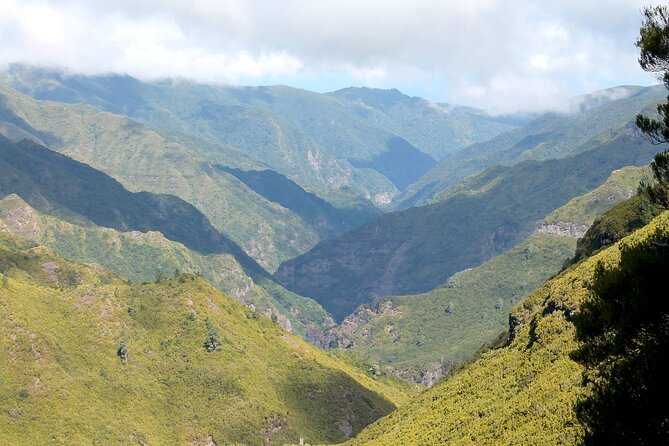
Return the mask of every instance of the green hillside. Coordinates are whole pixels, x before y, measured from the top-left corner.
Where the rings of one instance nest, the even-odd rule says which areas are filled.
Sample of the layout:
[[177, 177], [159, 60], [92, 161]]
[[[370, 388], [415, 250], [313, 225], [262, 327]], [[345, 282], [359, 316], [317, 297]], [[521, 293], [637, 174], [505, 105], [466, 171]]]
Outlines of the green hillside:
[[426, 384], [433, 384], [454, 365], [467, 361], [482, 345], [492, 341], [502, 332], [507, 330], [509, 309], [561, 269], [565, 261], [573, 256], [577, 237], [604, 212], [632, 195], [648, 169], [644, 167], [626, 167], [613, 172], [605, 183], [590, 192], [574, 199], [550, 214], [534, 235], [518, 245], [477, 267], [456, 273], [443, 285], [422, 295], [386, 297], [372, 306], [361, 306], [339, 326], [331, 330], [323, 343], [347, 349], [384, 369], [388, 368], [400, 376]]
[[613, 244], [646, 224], [663, 211], [663, 207], [652, 205], [648, 199], [642, 195], [637, 194], [631, 198], [617, 205], [599, 217], [578, 241], [575, 255], [571, 262], [576, 263]]
[[473, 143], [487, 140], [505, 131], [524, 125], [526, 121], [522, 118], [496, 117], [488, 115], [484, 111], [473, 108], [444, 103], [434, 103], [418, 97], [409, 97], [394, 89], [387, 90], [363, 87], [349, 87], [330, 93], [330, 95], [366, 106], [370, 110], [380, 111], [392, 121], [392, 132], [399, 135], [437, 160], [444, 159], [454, 152]]
[[273, 444], [297, 443], [300, 437], [312, 443], [336, 442], [346, 438], [406, 400], [408, 389], [387, 377], [374, 379], [360, 370], [309, 345], [282, 330], [278, 325], [230, 299], [200, 279], [184, 274], [152, 285], [127, 285], [98, 266], [84, 266], [66, 262], [47, 248], [22, 244], [1, 235], [0, 240], [0, 267], [4, 276], [0, 294], [0, 350], [4, 358], [0, 365], [0, 444], [65, 444], [69, 445], [112, 444]]
[[588, 142], [577, 154], [557, 160], [525, 161], [511, 167], [496, 167], [476, 177], [460, 192], [433, 204], [384, 215], [340, 237], [320, 243], [306, 254], [283, 263], [275, 275], [283, 285], [296, 293], [314, 298], [339, 322], [361, 304], [371, 303], [379, 297], [426, 292], [442, 284], [454, 273], [469, 267], [474, 267], [516, 245], [528, 237], [548, 214], [575, 197], [588, 192], [603, 183], [612, 171], [627, 165], [647, 165], [657, 149], [642, 139], [629, 123], [612, 135], [602, 135]]
[[444, 159], [396, 200], [396, 207], [402, 209], [436, 200], [441, 192], [457, 184], [462, 180], [497, 164], [512, 165], [524, 160], [538, 160], [559, 159], [588, 149], [588, 142], [601, 135], [607, 138], [611, 138], [611, 132], [616, 133], [619, 127], [634, 119], [637, 114], [648, 108], [654, 109], [655, 105], [663, 100], [666, 94], [662, 86], [646, 87], [626, 86], [613, 88], [577, 98], [576, 103], [580, 105], [570, 113], [547, 113], [524, 126], [501, 134], [486, 141], [469, 146]]
[[146, 192], [130, 192], [111, 177], [84, 164], [25, 139], [15, 144], [0, 135], [0, 192], [3, 196], [14, 193], [26, 199], [31, 205], [44, 212], [52, 212], [64, 209], [84, 217], [95, 224], [120, 230], [159, 231], [171, 240], [178, 241], [190, 248], [204, 254], [227, 253], [233, 254], [250, 274], [267, 274], [233, 242], [212, 227], [206, 217], [190, 204], [175, 196], [154, 194]]
[[[91, 76], [69, 75], [53, 70], [14, 65], [0, 75], [0, 82], [37, 98], [73, 103], [86, 102], [104, 110], [127, 115], [152, 127], [169, 140], [183, 143], [197, 150], [209, 162], [244, 169], [239, 160], [269, 167], [311, 189], [346, 189], [379, 203], [384, 203], [402, 187], [374, 168], [355, 168], [350, 160], [370, 161], [376, 156], [388, 151], [387, 142], [394, 137], [402, 137], [419, 151], [438, 159], [448, 153], [473, 142], [483, 141], [516, 125], [489, 117], [478, 110], [441, 104], [436, 105], [419, 98], [411, 98], [393, 90], [348, 89], [330, 94], [320, 94], [284, 86], [262, 87], [228, 87], [199, 84], [183, 80], [169, 80], [146, 83], [126, 76]], [[370, 97], [392, 96], [392, 101], [371, 101]], [[415, 170], [414, 175], [421, 176], [424, 170]], [[395, 164], [392, 170], [403, 167]]]
[[[584, 387], [583, 368], [571, 359], [570, 355], [577, 347], [574, 327], [570, 319], [588, 295], [587, 284], [593, 280], [597, 263], [602, 262], [609, 267], [617, 265], [621, 254], [620, 246], [614, 246], [571, 268], [546, 283], [511, 311], [511, 340], [509, 345], [487, 353], [473, 363], [366, 429], [347, 445], [414, 445], [437, 444], [462, 445], [468, 444], [487, 445], [510, 444], [555, 445], [581, 445], [586, 431], [576, 417], [575, 404], [589, 393], [589, 387]], [[656, 231], [669, 232], [669, 213], [665, 212], [647, 226], [621, 241], [621, 245], [634, 246], [654, 235]]]
[[217, 254], [203, 255], [186, 247], [180, 243], [166, 239], [161, 233], [132, 231], [122, 232], [89, 224], [74, 224], [36, 211], [16, 195], [10, 195], [0, 200], [0, 227], [23, 241], [37, 243], [52, 248], [65, 258], [82, 263], [94, 262], [103, 265], [123, 277], [135, 283], [154, 282], [157, 276], [172, 277], [175, 271], [202, 275], [209, 282], [233, 298], [247, 305], [253, 305], [257, 311], [275, 319], [285, 328], [306, 338], [312, 333], [317, 333], [333, 324], [323, 309], [314, 301], [289, 292], [266, 277], [258, 276], [251, 278], [231, 254]]
[[[281, 261], [303, 253], [318, 241], [323, 230], [322, 225], [314, 227], [297, 213], [302, 209], [289, 209], [269, 198], [255, 192], [234, 176], [208, 162], [195, 151], [182, 144], [169, 142], [149, 128], [127, 118], [98, 110], [90, 106], [38, 101], [3, 86], [0, 90], [0, 121], [4, 121], [4, 131], [13, 130], [13, 140], [17, 141], [29, 134], [34, 135], [51, 148], [92, 166], [112, 176], [130, 190], [173, 194], [191, 203], [204, 213], [218, 230], [228, 235], [265, 268], [273, 271]], [[337, 234], [358, 224], [376, 214], [368, 203], [363, 212], [358, 212], [359, 204], [349, 211], [347, 203], [332, 214], [334, 221], [326, 220], [325, 224], [328, 234]], [[308, 200], [309, 194], [288, 180], [282, 178], [271, 182], [272, 189], [296, 200]], [[254, 167], [246, 163], [245, 170]], [[198, 141], [189, 141], [190, 147]]]
[[217, 169], [231, 174], [252, 190], [266, 199], [283, 207], [293, 212], [316, 231], [321, 238], [330, 238], [360, 225], [376, 216], [380, 215], [381, 211], [366, 200], [355, 201], [348, 197], [344, 208], [339, 208], [315, 194], [306, 191], [297, 184], [284, 176], [272, 170], [244, 170], [218, 165]]
[[403, 378], [429, 385], [433, 385], [456, 364], [465, 362], [483, 345], [492, 341], [508, 328], [508, 313], [511, 308], [562, 267], [565, 261], [572, 256], [576, 243], [574, 238], [549, 234], [535, 236], [476, 268], [462, 271], [451, 276], [446, 284], [424, 294], [384, 298], [372, 307], [361, 306], [330, 334], [336, 345], [351, 351], [383, 370], [389, 370]]
[[577, 222], [586, 224], [590, 226], [599, 217], [615, 205], [631, 197], [635, 194], [642, 179], [650, 177], [649, 167], [635, 167], [629, 166], [614, 171], [609, 178], [603, 185], [584, 195], [573, 199], [547, 216], [545, 222], [549, 223], [566, 222]]

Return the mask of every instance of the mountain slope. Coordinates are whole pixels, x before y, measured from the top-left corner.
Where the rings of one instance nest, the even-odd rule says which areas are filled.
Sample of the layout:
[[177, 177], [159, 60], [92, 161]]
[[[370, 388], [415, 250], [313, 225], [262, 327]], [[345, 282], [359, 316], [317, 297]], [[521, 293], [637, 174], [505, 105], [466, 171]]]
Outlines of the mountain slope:
[[387, 90], [362, 87], [349, 87], [328, 94], [363, 105], [369, 109], [379, 111], [392, 120], [392, 131], [434, 158], [438, 160], [446, 158], [455, 151], [474, 143], [488, 140], [505, 131], [522, 126], [527, 122], [519, 117], [494, 117], [474, 108], [443, 103], [434, 103], [418, 97], [409, 97], [394, 89]]
[[190, 248], [204, 254], [219, 253], [232, 253], [251, 273], [263, 274], [263, 270], [236, 245], [213, 228], [203, 214], [186, 202], [174, 196], [153, 194], [145, 192], [130, 192], [114, 179], [86, 165], [27, 140], [15, 144], [0, 135], [0, 190], [4, 196], [13, 193], [25, 198], [31, 205], [45, 212], [55, 208], [64, 208], [82, 216], [98, 225], [122, 230], [159, 231], [172, 240], [178, 241]]
[[[153, 285], [125, 285], [95, 266], [87, 267], [66, 262], [44, 247], [25, 247], [3, 236], [0, 240], [0, 261], [4, 284], [0, 291], [0, 350], [4, 358], [0, 365], [0, 440], [4, 444], [205, 444], [275, 444], [296, 443], [301, 436], [310, 442], [338, 442], [390, 410], [407, 396], [404, 389], [387, 378], [378, 380], [284, 332], [279, 326], [230, 299], [200, 279], [185, 274]], [[58, 280], [67, 271], [68, 283]]]
[[[620, 248], [614, 246], [570, 269], [544, 284], [511, 312], [511, 329], [512, 339], [509, 346], [489, 352], [467, 367], [366, 429], [347, 445], [402, 445], [438, 444], [460, 445], [469, 444], [492, 445], [502, 444], [567, 445], [583, 444], [584, 428], [576, 418], [575, 404], [588, 393], [588, 388], [583, 386], [582, 367], [570, 359], [570, 353], [577, 348], [574, 326], [569, 320], [589, 293], [584, 285], [593, 279], [598, 261], [614, 266], [620, 261]], [[633, 245], [652, 236], [658, 229], [669, 232], [669, 213], [665, 212], [648, 225], [620, 242], [626, 245]]]
[[[203, 212], [217, 229], [230, 236], [250, 255], [269, 270], [274, 270], [281, 261], [303, 253], [318, 241], [320, 228], [315, 228], [288, 209], [263, 197], [247, 187], [231, 174], [217, 168], [192, 150], [183, 145], [169, 142], [147, 127], [124, 117], [100, 111], [88, 106], [36, 101], [8, 88], [0, 87], [0, 121], [24, 132], [12, 138], [17, 141], [29, 134], [56, 150], [105, 172], [118, 180], [129, 190], [173, 194], [191, 203]], [[298, 198], [309, 195], [299, 187], [294, 187], [287, 181], [271, 183], [274, 189]], [[352, 221], [337, 222], [338, 233], [355, 225]], [[339, 217], [349, 217], [343, 210]]]
[[577, 238], [602, 214], [616, 204], [629, 198], [636, 190], [641, 179], [649, 169], [645, 167], [626, 167], [613, 172], [605, 183], [590, 192], [575, 199], [548, 215], [535, 234], [511, 249], [495, 257], [478, 267], [461, 271], [450, 277], [446, 283], [424, 294], [384, 298], [372, 306], [362, 306], [344, 320], [341, 325], [330, 330], [325, 343], [347, 349], [383, 369], [387, 368], [397, 375], [431, 386], [455, 364], [465, 362], [483, 345], [492, 341], [508, 327], [508, 310], [563, 267], [565, 261], [573, 255]]
[[337, 208], [322, 198], [301, 188], [298, 184], [272, 170], [253, 170], [249, 171], [218, 165], [216, 169], [229, 173], [235, 177], [249, 188], [266, 199], [279, 205], [293, 212], [306, 222], [318, 233], [321, 238], [330, 238], [360, 225], [376, 216], [380, 215], [381, 211], [366, 201], [361, 201], [356, 204], [351, 203], [348, 208]]
[[50, 247], [66, 258], [78, 262], [94, 262], [102, 265], [134, 283], [153, 282], [158, 276], [171, 277], [175, 271], [202, 275], [205, 279], [228, 295], [248, 306], [252, 305], [259, 312], [277, 320], [281, 326], [306, 338], [330, 326], [332, 322], [322, 308], [312, 300], [289, 292], [267, 278], [260, 276], [250, 277], [231, 254], [217, 254], [203, 255], [191, 250], [179, 243], [167, 239], [159, 232], [144, 233], [137, 231], [122, 232], [89, 224], [85, 225], [74, 224], [36, 211], [18, 196], [12, 194], [0, 200], [0, 227], [23, 241], [36, 243]]
[[[386, 143], [394, 137], [402, 137], [419, 151], [435, 158], [472, 142], [481, 141], [516, 126], [487, 116], [477, 110], [441, 104], [437, 106], [419, 98], [410, 98], [396, 91], [372, 90], [372, 96], [393, 96], [393, 104], [369, 101], [367, 92], [354, 89], [325, 95], [282, 86], [266, 87], [227, 87], [199, 84], [183, 80], [172, 80], [144, 83], [126, 76], [90, 76], [68, 75], [55, 70], [13, 66], [0, 75], [0, 82], [34, 97], [72, 103], [86, 102], [104, 110], [127, 115], [152, 127], [171, 141], [197, 143], [189, 145], [200, 152], [207, 161], [247, 170], [242, 163], [266, 166], [311, 189], [347, 189], [382, 204], [402, 187], [376, 169], [352, 167], [351, 160], [369, 161], [387, 150]], [[394, 164], [393, 170], [403, 166]]]
[[397, 199], [396, 207], [402, 209], [419, 204], [427, 203], [437, 198], [440, 193], [464, 179], [497, 164], [512, 165], [524, 160], [542, 160], [562, 158], [587, 149], [587, 144], [591, 139], [616, 129], [620, 126], [635, 118], [636, 114], [664, 100], [665, 92], [663, 87], [633, 87], [629, 86], [600, 91], [576, 99], [577, 108], [569, 113], [549, 113], [541, 116], [523, 127], [503, 133], [484, 142], [474, 144], [461, 150], [442, 161]]
[[283, 285], [299, 294], [314, 298], [339, 321], [352, 312], [358, 305], [371, 302], [377, 297], [425, 292], [443, 283], [455, 272], [478, 265], [524, 240], [544, 217], [574, 197], [586, 193], [603, 183], [612, 170], [629, 165], [640, 165], [648, 163], [656, 151], [655, 147], [645, 142], [631, 123], [618, 129], [614, 136], [607, 135], [596, 138], [586, 144], [588, 149], [570, 157], [546, 161], [524, 161], [512, 167], [498, 167], [480, 175], [476, 185], [436, 203], [385, 215], [338, 238], [321, 243], [304, 255], [283, 263], [275, 275]]

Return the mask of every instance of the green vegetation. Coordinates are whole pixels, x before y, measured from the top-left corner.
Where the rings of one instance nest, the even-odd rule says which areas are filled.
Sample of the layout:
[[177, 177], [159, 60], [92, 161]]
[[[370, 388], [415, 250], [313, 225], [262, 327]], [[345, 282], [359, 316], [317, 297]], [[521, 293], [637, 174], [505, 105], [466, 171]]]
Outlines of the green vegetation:
[[[169, 142], [149, 128], [127, 118], [98, 110], [83, 104], [73, 105], [35, 100], [8, 88], [0, 88], [0, 120], [8, 121], [5, 127], [22, 130], [15, 138], [15, 142], [29, 135], [35, 135], [54, 149], [104, 172], [118, 180], [129, 190], [173, 194], [191, 203], [206, 215], [216, 229], [229, 236], [264, 267], [273, 271], [282, 260], [303, 253], [319, 240], [318, 231], [291, 211], [258, 195], [229, 173], [218, 169], [189, 147], [198, 142], [193, 140], [183, 144]], [[284, 188], [284, 183], [274, 182], [274, 188]], [[296, 194], [305, 192], [298, 188]]]
[[572, 254], [576, 242], [574, 238], [547, 234], [542, 234], [533, 237], [478, 267], [454, 274], [446, 284], [425, 294], [384, 298], [371, 308], [364, 306], [359, 308], [331, 333], [340, 347], [344, 347], [383, 369], [387, 367], [404, 378], [431, 385], [455, 364], [464, 362], [481, 347], [508, 329], [508, 313], [511, 308], [557, 271]]
[[[205, 444], [273, 444], [297, 443], [300, 436], [312, 444], [345, 440], [348, 429], [355, 433], [405, 400], [412, 389], [387, 377], [379, 379], [288, 334], [267, 318], [254, 317], [253, 311], [228, 298], [198, 277], [184, 274], [149, 285], [127, 285], [101, 268], [68, 263], [47, 248], [22, 243], [0, 236], [0, 272], [8, 278], [8, 286], [0, 289], [0, 413], [0, 444]], [[214, 337], [217, 351], [208, 352], [202, 342]]]
[[356, 167], [373, 169], [383, 174], [392, 181], [399, 190], [403, 190], [417, 180], [438, 162], [435, 159], [421, 152], [401, 137], [393, 137], [386, 142], [387, 151], [374, 156], [370, 161], [365, 161], [351, 160], [352, 165]]
[[582, 378], [583, 368], [569, 357], [577, 348], [575, 328], [571, 321], [588, 297], [588, 285], [595, 280], [599, 263], [611, 270], [621, 263], [621, 253], [640, 244], [648, 244], [660, 230], [665, 235], [669, 230], [669, 213], [664, 212], [646, 227], [625, 238], [618, 244], [574, 266], [547, 282], [511, 311], [511, 338], [508, 346], [486, 353], [478, 360], [367, 428], [347, 445], [402, 445], [440, 444], [459, 445], [471, 444], [486, 445], [500, 444], [567, 445], [582, 444], [586, 430], [577, 418], [576, 404], [592, 392], [591, 386], [585, 386]]
[[664, 275], [669, 267], [669, 226], [659, 226], [644, 239], [634, 244], [622, 244], [619, 263], [611, 264], [599, 263], [589, 288], [591, 292], [574, 318], [579, 348], [572, 357], [587, 367], [586, 377], [592, 388], [592, 394], [579, 404], [579, 418], [588, 428], [585, 445], [666, 444], [669, 413], [665, 403], [669, 393], [667, 374], [669, 367], [669, 302], [666, 297]]
[[282, 284], [296, 293], [314, 298], [339, 322], [361, 304], [371, 303], [379, 297], [426, 292], [442, 284], [455, 272], [476, 266], [523, 241], [547, 215], [576, 196], [586, 193], [603, 183], [613, 170], [630, 165], [646, 165], [657, 150], [632, 130], [633, 123], [628, 123], [611, 134], [591, 140], [575, 155], [555, 160], [522, 162], [512, 167], [497, 167], [476, 177], [460, 192], [433, 204], [384, 215], [335, 239], [322, 242], [306, 254], [283, 263], [274, 275]]
[[336, 207], [317, 195], [306, 191], [298, 185], [284, 176], [271, 170], [255, 170], [247, 171], [218, 165], [219, 170], [230, 173], [259, 195], [293, 212], [310, 225], [322, 239], [335, 236], [360, 225], [376, 216], [380, 215], [381, 211], [366, 200], [360, 200], [356, 203], [349, 198], [345, 208]]
[[267, 275], [263, 269], [243, 252], [237, 245], [212, 227], [206, 217], [190, 204], [175, 196], [154, 194], [145, 192], [132, 193], [112, 178], [101, 172], [28, 140], [14, 144], [0, 134], [0, 192], [3, 196], [13, 193], [26, 198], [32, 205], [45, 212], [49, 212], [53, 208], [63, 208], [84, 217], [95, 224], [120, 230], [159, 231], [168, 238], [182, 243], [192, 249], [204, 254], [229, 253], [235, 256], [249, 274]]
[[576, 251], [571, 263], [574, 263], [589, 257], [600, 250], [615, 243], [636, 230], [644, 226], [656, 216], [661, 213], [662, 209], [653, 205], [643, 194], [639, 194], [617, 205], [597, 219], [582, 238], [578, 240]]
[[15, 66], [0, 74], [0, 82], [36, 98], [72, 103], [88, 103], [100, 109], [128, 116], [153, 128], [171, 142], [179, 142], [197, 151], [208, 162], [249, 170], [247, 165], [267, 166], [313, 190], [332, 189], [345, 189], [380, 203], [399, 191], [392, 181], [377, 170], [352, 167], [350, 160], [372, 160], [375, 156], [387, 151], [386, 142], [396, 136], [402, 137], [419, 150], [437, 159], [472, 142], [482, 141], [516, 126], [502, 119], [491, 118], [479, 110], [442, 104], [432, 104], [420, 98], [410, 98], [395, 90], [347, 89], [329, 94], [320, 94], [283, 86], [261, 87], [228, 87], [199, 84], [183, 80], [169, 80], [147, 83], [125, 76], [81, 76], [67, 75], [53, 70]]
[[382, 299], [372, 307], [362, 306], [346, 319], [342, 325], [331, 330], [324, 344], [344, 347], [382, 368], [389, 366], [400, 376], [431, 385], [454, 365], [461, 367], [481, 345], [486, 344], [507, 328], [509, 308], [521, 300], [562, 267], [565, 260], [571, 258], [579, 235], [573, 228], [579, 229], [591, 225], [596, 218], [616, 204], [632, 195], [648, 169], [644, 167], [627, 167], [614, 171], [604, 183], [592, 191], [571, 200], [565, 205], [549, 214], [537, 233], [513, 248], [495, 257], [478, 267], [456, 273], [443, 285], [427, 293], [414, 296], [399, 296]]
[[22, 240], [48, 246], [67, 258], [82, 263], [93, 262], [103, 265], [123, 277], [135, 283], [159, 281], [172, 276], [173, 271], [200, 274], [212, 284], [230, 296], [247, 305], [253, 305], [260, 313], [277, 316], [281, 325], [306, 338], [311, 331], [318, 332], [328, 327], [331, 322], [322, 308], [315, 301], [291, 293], [267, 278], [258, 276], [251, 278], [231, 254], [202, 255], [166, 238], [158, 232], [143, 233], [138, 231], [120, 232], [110, 228], [103, 228], [90, 224], [84, 225], [74, 224], [36, 211], [16, 195], [10, 195], [0, 201], [0, 227]]
[[554, 211], [545, 218], [546, 223], [567, 222], [578, 222], [590, 225], [603, 214], [614, 206], [635, 194], [641, 181], [647, 177], [649, 172], [647, 167], [635, 167], [629, 166], [614, 171], [603, 185], [588, 193], [570, 200], [567, 204]]
[[328, 94], [340, 99], [344, 99], [363, 106], [357, 109], [358, 113], [372, 117], [376, 113], [386, 117], [391, 132], [402, 137], [414, 146], [438, 160], [445, 158], [455, 151], [476, 142], [485, 141], [501, 133], [525, 124], [525, 120], [491, 116], [483, 111], [468, 107], [442, 103], [431, 103], [419, 97], [408, 97], [395, 89], [386, 90], [362, 87], [349, 87]]
[[[523, 127], [503, 133], [486, 141], [467, 147], [444, 159], [396, 200], [396, 207], [402, 209], [440, 199], [439, 194], [467, 178], [495, 165], [513, 165], [524, 160], [547, 160], [564, 158], [592, 148], [592, 142], [598, 144], [597, 139], [610, 138], [634, 118], [637, 113], [655, 106], [666, 94], [661, 87], [637, 87], [625, 86], [602, 91], [582, 97], [574, 103], [574, 109], [565, 113], [549, 113], [541, 116]], [[631, 132], [637, 130], [625, 129]]]

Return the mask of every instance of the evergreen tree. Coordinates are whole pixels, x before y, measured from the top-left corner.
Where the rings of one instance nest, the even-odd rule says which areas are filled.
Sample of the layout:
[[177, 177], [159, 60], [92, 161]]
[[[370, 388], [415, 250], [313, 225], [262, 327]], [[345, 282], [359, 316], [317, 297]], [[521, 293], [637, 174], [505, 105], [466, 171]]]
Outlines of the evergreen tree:
[[[669, 6], [656, 6], [644, 8], [644, 18], [636, 44], [640, 51], [639, 63], [644, 70], [658, 74], [666, 88], [669, 89]], [[651, 168], [653, 175], [653, 181], [641, 183], [640, 192], [644, 194], [654, 203], [669, 209], [669, 150], [657, 154], [651, 164]], [[636, 118], [636, 123], [638, 127], [653, 144], [660, 144], [669, 142], [669, 95], [666, 103], [658, 104], [657, 109], [659, 118], [657, 119], [639, 114]]]

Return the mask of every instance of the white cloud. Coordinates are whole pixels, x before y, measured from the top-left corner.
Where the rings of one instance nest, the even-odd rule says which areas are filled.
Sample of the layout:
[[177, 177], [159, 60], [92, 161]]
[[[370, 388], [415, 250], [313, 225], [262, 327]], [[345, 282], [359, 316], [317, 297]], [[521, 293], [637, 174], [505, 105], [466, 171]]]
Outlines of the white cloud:
[[623, 83], [648, 82], [652, 79], [639, 69], [634, 44], [646, 0], [562, 0], [558, 2], [529, 2], [522, 0], [470, 0], [462, 3], [433, 0], [285, 0], [280, 2], [265, 0], [0, 0], [0, 65], [15, 62], [54, 64], [86, 73], [116, 71], [147, 78], [177, 76], [228, 83], [287, 82], [300, 87], [300, 79], [329, 76], [373, 86], [394, 87], [431, 95], [428, 99], [456, 101], [510, 112], [524, 106], [534, 110], [562, 107], [567, 96]]

